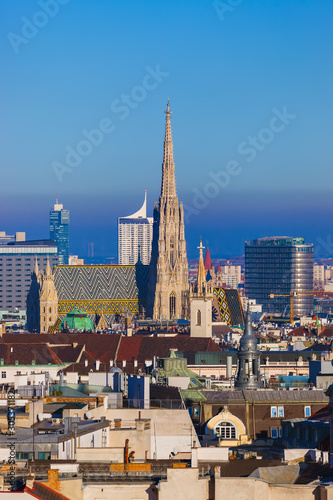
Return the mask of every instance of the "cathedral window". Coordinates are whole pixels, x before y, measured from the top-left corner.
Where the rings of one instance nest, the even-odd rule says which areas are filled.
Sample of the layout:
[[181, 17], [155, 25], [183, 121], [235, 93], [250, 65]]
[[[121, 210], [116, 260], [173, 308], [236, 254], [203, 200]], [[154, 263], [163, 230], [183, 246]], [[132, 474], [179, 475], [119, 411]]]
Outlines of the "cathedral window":
[[201, 311], [199, 310], [197, 310], [196, 321], [196, 326], [201, 326]]
[[170, 317], [172, 320], [175, 316], [176, 312], [176, 297], [175, 292], [172, 292], [170, 296]]

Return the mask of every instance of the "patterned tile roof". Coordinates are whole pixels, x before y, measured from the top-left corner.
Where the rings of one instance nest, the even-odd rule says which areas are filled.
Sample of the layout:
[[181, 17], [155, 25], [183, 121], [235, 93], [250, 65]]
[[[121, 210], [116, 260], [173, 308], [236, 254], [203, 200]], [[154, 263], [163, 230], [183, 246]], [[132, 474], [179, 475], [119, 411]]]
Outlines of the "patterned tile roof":
[[88, 300], [98, 299], [102, 300], [119, 299], [117, 300], [135, 299], [139, 299], [140, 287], [143, 288], [147, 285], [149, 266], [128, 266], [106, 265], [84, 265], [82, 266], [56, 266], [54, 271], [55, 277], [55, 283], [57, 290], [59, 300], [76, 299]]

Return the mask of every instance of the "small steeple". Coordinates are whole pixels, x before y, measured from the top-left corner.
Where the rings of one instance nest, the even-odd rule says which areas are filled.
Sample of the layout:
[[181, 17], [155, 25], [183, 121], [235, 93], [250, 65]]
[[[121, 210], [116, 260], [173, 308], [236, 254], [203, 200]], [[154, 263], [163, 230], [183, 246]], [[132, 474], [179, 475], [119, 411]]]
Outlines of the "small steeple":
[[212, 268], [212, 262], [210, 254], [209, 248], [207, 248], [204, 261], [204, 266], [205, 270], [211, 270]]
[[206, 247], [203, 247], [202, 243], [202, 239], [200, 239], [200, 246], [196, 248], [200, 249], [199, 250], [199, 259], [198, 274], [197, 281], [198, 293], [202, 293], [205, 285], [206, 280], [205, 279], [205, 273], [203, 257], [203, 249]]

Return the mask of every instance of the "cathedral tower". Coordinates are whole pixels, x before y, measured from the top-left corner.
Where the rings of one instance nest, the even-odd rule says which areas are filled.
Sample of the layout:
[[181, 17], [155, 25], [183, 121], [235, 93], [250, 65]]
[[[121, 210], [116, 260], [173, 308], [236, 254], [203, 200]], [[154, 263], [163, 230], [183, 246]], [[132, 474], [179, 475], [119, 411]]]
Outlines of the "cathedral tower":
[[171, 130], [171, 115], [170, 106], [168, 101], [166, 119], [162, 173], [161, 192], [158, 207], [155, 203], [154, 216], [154, 225], [149, 289], [148, 312], [155, 319], [172, 319], [189, 318], [189, 298], [188, 267], [184, 226], [184, 213], [182, 203], [178, 201], [175, 179], [175, 168], [173, 156], [173, 146]]

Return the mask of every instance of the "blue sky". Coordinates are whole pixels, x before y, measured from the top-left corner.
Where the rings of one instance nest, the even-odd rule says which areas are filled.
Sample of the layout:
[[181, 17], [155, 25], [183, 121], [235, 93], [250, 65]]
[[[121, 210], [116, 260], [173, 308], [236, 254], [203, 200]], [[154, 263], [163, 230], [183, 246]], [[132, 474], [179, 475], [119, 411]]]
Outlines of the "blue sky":
[[[166, 100], [170, 97], [178, 195], [187, 207], [186, 233], [189, 257], [195, 257], [199, 236], [210, 247], [213, 258], [243, 254], [245, 240], [268, 235], [303, 235], [318, 246], [321, 254], [330, 254], [332, 203], [332, 41], [333, 0], [223, 1], [170, 0], [166, 1], [92, 0], [0, 1], [1, 100], [1, 167], [0, 230], [26, 231], [29, 238], [48, 237], [48, 212], [58, 191], [60, 200], [71, 212], [71, 252], [86, 256], [88, 241], [94, 241], [96, 255], [117, 257], [116, 217], [131, 214], [140, 207], [147, 187], [149, 211], [159, 196]], [[84, 150], [85, 136], [102, 125], [106, 131], [93, 136], [96, 145]], [[66, 153], [78, 149], [83, 152], [76, 165], [66, 163]], [[214, 175], [224, 179], [219, 186], [213, 179]]]

